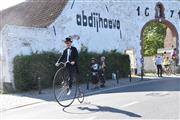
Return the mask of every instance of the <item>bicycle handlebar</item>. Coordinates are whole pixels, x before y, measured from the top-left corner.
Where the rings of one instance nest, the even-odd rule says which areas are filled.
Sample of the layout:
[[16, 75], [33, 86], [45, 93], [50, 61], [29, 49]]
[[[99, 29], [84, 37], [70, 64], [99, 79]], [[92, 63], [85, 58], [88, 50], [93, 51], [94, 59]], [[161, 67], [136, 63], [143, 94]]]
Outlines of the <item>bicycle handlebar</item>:
[[59, 67], [58, 66], [62, 64], [64, 66], [66, 66], [67, 63], [62, 62], [58, 63], [60, 62], [56, 62], [55, 65], [55, 66]]
[[57, 65], [57, 67], [62, 64], [65, 68], [68, 63], [71, 64], [70, 62], [60, 62], [60, 64], [58, 60], [55, 64], [56, 67]]

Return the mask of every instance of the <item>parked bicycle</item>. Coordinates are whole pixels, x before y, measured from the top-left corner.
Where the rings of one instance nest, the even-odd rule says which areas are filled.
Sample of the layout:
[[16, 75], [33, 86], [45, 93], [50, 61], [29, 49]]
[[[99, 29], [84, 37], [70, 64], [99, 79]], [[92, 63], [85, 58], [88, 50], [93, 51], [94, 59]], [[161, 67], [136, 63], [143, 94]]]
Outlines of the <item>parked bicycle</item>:
[[68, 83], [70, 79], [69, 71], [70, 70], [66, 67], [67, 63], [60, 62], [62, 63], [59, 63], [60, 68], [59, 68], [55, 74], [53, 81], [53, 88], [54, 96], [59, 105], [64, 106], [62, 107], [67, 107], [71, 105], [74, 101], [76, 97], [80, 103], [83, 103], [84, 99], [84, 94], [80, 88], [79, 83], [77, 79], [74, 82], [73, 80], [73, 85], [71, 91], [71, 93], [69, 94], [67, 94], [69, 88], [69, 84]]
[[171, 66], [171, 64], [169, 65], [164, 66], [164, 73], [167, 75], [171, 75], [173, 72]]

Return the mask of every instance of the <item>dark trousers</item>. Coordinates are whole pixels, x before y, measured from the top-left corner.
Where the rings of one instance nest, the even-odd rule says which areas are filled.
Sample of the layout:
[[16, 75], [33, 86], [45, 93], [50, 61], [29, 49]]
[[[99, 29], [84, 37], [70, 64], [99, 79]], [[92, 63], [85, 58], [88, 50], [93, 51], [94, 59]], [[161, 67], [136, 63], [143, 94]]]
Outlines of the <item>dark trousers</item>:
[[105, 78], [104, 73], [100, 73], [99, 77], [100, 77], [101, 86], [102, 85], [106, 84], [105, 83]]
[[70, 78], [68, 82], [70, 90], [72, 87], [73, 81], [76, 82], [76, 73], [77, 75], [76, 67], [69, 64], [66, 66], [68, 71], [69, 75]]
[[92, 80], [92, 84], [98, 84], [99, 82], [99, 77], [98, 73], [92, 72], [91, 78]]
[[161, 76], [162, 78], [162, 65], [157, 65], [157, 72], [158, 76]]

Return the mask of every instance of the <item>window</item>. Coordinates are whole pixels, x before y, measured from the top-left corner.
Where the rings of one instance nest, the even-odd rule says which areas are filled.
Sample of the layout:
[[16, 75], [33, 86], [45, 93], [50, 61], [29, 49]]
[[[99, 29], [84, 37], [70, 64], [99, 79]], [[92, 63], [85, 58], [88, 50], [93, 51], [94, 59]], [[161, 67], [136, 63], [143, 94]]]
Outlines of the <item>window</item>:
[[165, 18], [164, 9], [164, 7], [162, 3], [158, 2], [155, 7], [155, 18]]

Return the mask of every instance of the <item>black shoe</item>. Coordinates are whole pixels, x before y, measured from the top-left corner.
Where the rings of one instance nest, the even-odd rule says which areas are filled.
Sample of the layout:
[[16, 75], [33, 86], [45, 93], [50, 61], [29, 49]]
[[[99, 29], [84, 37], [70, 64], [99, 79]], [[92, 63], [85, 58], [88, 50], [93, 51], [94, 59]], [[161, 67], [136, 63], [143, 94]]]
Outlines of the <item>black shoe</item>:
[[69, 96], [71, 93], [71, 89], [69, 88], [67, 88], [67, 95]]
[[99, 87], [97, 86], [95, 86], [94, 89], [99, 89]]
[[103, 85], [100, 85], [101, 88], [105, 87], [104, 83]]

